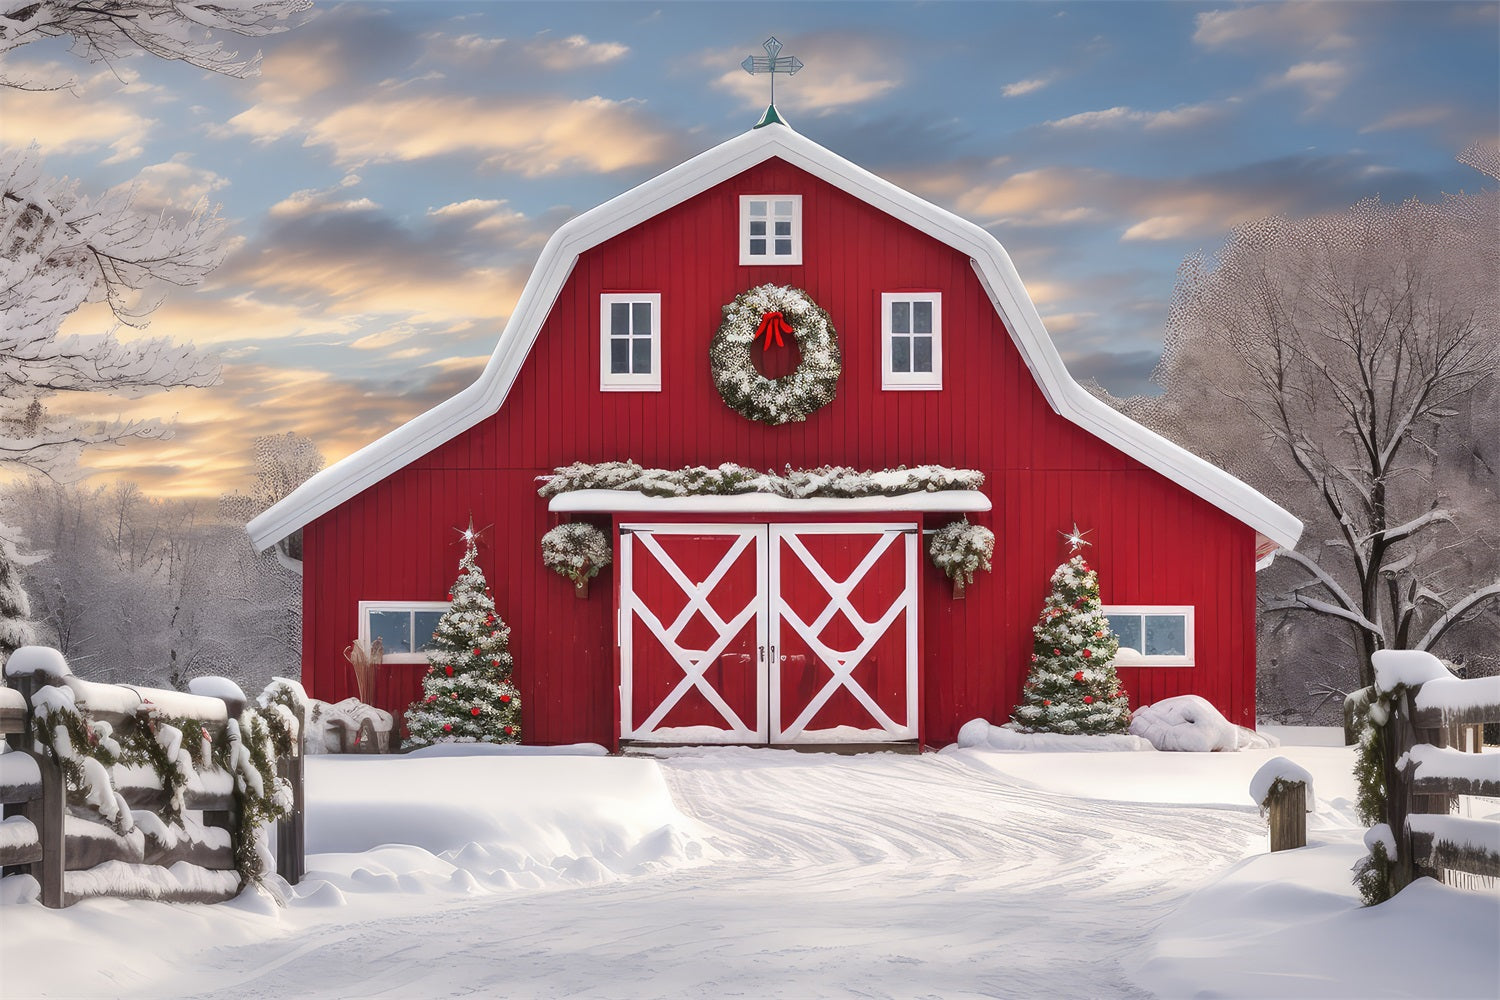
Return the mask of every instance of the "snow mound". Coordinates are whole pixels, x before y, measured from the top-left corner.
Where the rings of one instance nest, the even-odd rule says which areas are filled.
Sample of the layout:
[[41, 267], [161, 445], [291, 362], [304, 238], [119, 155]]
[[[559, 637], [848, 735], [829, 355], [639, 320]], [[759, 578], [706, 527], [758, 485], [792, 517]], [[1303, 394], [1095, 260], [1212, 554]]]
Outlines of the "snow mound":
[[65, 659], [59, 651], [50, 647], [32, 645], [19, 647], [10, 656], [5, 665], [5, 676], [24, 676], [34, 674], [42, 674], [50, 677], [59, 678], [73, 675]]
[[1008, 751], [1053, 752], [1148, 751], [1154, 749], [1149, 741], [1138, 736], [1122, 734], [1074, 735], [1051, 733], [1022, 733], [1000, 726], [995, 726], [982, 719], [973, 719], [960, 729], [957, 739], [958, 747]]
[[469, 744], [437, 746], [402, 756], [346, 755], [307, 758], [307, 874], [297, 903], [332, 906], [334, 895], [312, 897], [314, 883], [327, 883], [345, 896], [483, 892], [567, 885], [596, 885], [619, 878], [699, 863], [717, 855], [701, 837], [697, 824], [676, 808], [656, 760], [610, 757], [596, 747], [540, 748]]
[[587, 743], [547, 746], [514, 744], [468, 743], [443, 743], [416, 749], [405, 755], [406, 758], [441, 758], [487, 756], [608, 756], [608, 750], [599, 744]]
[[1417, 650], [1379, 650], [1372, 655], [1376, 686], [1383, 693], [1391, 692], [1398, 686], [1414, 687], [1432, 680], [1451, 677], [1451, 673], [1438, 658], [1425, 651]]
[[1197, 752], [1230, 751], [1245, 749], [1261, 749], [1278, 745], [1274, 738], [1230, 723], [1207, 699], [1194, 695], [1183, 695], [1138, 708], [1133, 714], [1130, 732], [1147, 740], [1158, 750]]
[[1315, 799], [1313, 778], [1308, 770], [1285, 757], [1278, 756], [1269, 760], [1257, 770], [1250, 783], [1249, 792], [1252, 801], [1260, 805], [1264, 805], [1271, 792], [1272, 786], [1278, 781], [1284, 781], [1288, 783], [1303, 783], [1306, 787], [1305, 796], [1306, 808], [1309, 813], [1315, 811]]
[[212, 675], [192, 678], [188, 682], [188, 689], [191, 694], [241, 704], [245, 704], [247, 700], [241, 687], [233, 680], [225, 677]]

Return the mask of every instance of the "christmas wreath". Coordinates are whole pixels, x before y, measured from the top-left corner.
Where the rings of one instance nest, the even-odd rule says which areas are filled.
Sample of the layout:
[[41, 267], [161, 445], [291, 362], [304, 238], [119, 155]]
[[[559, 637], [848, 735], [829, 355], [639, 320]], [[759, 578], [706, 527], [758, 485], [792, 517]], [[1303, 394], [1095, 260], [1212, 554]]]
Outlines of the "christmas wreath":
[[[727, 405], [749, 419], [775, 425], [802, 420], [834, 399], [842, 364], [836, 333], [828, 313], [811, 300], [803, 290], [766, 283], [742, 293], [723, 309], [724, 320], [710, 344], [710, 363], [713, 382]], [[767, 378], [752, 364], [752, 347], [764, 337], [763, 351], [784, 345], [783, 335], [793, 335], [803, 358], [794, 372], [777, 379]]]

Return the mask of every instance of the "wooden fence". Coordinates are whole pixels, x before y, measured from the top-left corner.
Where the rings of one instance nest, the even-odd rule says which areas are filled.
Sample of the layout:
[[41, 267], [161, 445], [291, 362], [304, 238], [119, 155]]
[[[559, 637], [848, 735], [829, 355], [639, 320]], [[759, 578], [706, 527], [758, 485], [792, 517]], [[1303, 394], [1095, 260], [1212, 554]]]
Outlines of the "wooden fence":
[[[5, 875], [29, 873], [38, 880], [42, 904], [58, 908], [97, 895], [211, 903], [234, 897], [244, 885], [232, 846], [241, 832], [233, 774], [217, 768], [197, 768], [186, 786], [179, 822], [168, 823], [168, 795], [149, 769], [116, 766], [112, 780], [135, 822], [124, 835], [112, 828], [96, 808], [69, 802], [63, 769], [36, 743], [34, 698], [41, 688], [63, 686], [72, 690], [75, 706], [91, 720], [109, 723], [117, 740], [154, 732], [155, 719], [162, 716], [199, 725], [201, 733], [184, 733], [184, 739], [221, 739], [231, 718], [240, 718], [246, 707], [243, 697], [205, 697], [167, 690], [91, 683], [69, 674], [36, 673], [6, 676], [10, 688], [0, 688], [0, 729], [11, 749], [0, 757], [0, 796], [5, 818], [0, 824], [0, 865]], [[277, 759], [277, 773], [291, 783], [294, 809], [277, 825], [277, 873], [294, 885], [305, 872], [301, 729], [306, 720], [299, 720], [291, 754]]]
[[1442, 879], [1445, 870], [1489, 878], [1500, 877], [1500, 821], [1450, 815], [1459, 795], [1500, 797], [1500, 755], [1474, 753], [1473, 726], [1500, 721], [1500, 678], [1458, 680], [1438, 666], [1441, 673], [1426, 681], [1397, 687], [1385, 731], [1382, 765], [1386, 791], [1386, 821], [1397, 843], [1392, 889], [1396, 892], [1421, 875]]

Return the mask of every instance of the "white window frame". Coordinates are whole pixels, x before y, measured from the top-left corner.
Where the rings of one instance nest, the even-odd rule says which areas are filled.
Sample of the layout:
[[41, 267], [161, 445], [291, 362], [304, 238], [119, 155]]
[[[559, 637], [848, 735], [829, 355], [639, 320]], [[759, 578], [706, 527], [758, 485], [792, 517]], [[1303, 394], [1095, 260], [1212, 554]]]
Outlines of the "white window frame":
[[[600, 322], [599, 333], [600, 355], [600, 391], [661, 391], [661, 335], [662, 325], [660, 293], [625, 292], [621, 293], [604, 293], [600, 295]], [[652, 311], [651, 350], [651, 373], [611, 373], [611, 306], [621, 304], [650, 303]]]
[[[1184, 654], [1179, 656], [1165, 655], [1147, 655], [1139, 650], [1137, 656], [1125, 660], [1117, 656], [1114, 662], [1117, 667], [1190, 667], [1195, 665], [1195, 606], [1102, 605], [1101, 612], [1106, 615], [1176, 615], [1184, 617]], [[1144, 645], [1144, 622], [1142, 622], [1142, 644]]]
[[[942, 297], [940, 292], [889, 292], [881, 294], [881, 336], [880, 340], [882, 383], [883, 390], [898, 390], [929, 391], [942, 389], [942, 343], [943, 339], [942, 318]], [[932, 305], [933, 347], [932, 372], [897, 372], [892, 369], [891, 344], [893, 333], [891, 327], [891, 305], [898, 302], [927, 302]]]
[[[443, 601], [359, 601], [358, 606], [358, 637], [367, 643], [371, 639], [370, 612], [381, 612], [404, 611], [410, 612], [429, 611], [445, 612], [451, 608], [451, 602]], [[382, 662], [389, 663], [428, 663], [427, 654], [419, 652], [410, 653], [388, 653], [384, 655]]]
[[[740, 202], [739, 248], [741, 265], [801, 265], [803, 261], [803, 235], [802, 196], [781, 194], [741, 195]], [[790, 201], [792, 206], [791, 233], [792, 251], [790, 255], [775, 255], [774, 241], [777, 237], [774, 233], [774, 203], [780, 201]], [[767, 203], [767, 212], [764, 218], [768, 224], [766, 236], [768, 253], [764, 255], [751, 255], [750, 250], [751, 204], [758, 201]]]

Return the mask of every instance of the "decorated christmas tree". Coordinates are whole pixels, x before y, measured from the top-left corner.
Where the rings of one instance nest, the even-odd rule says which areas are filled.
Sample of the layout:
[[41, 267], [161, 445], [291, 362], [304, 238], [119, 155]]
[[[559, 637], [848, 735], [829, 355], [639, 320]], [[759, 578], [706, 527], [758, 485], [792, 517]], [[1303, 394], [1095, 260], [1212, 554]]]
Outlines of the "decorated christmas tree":
[[1128, 700], [1112, 663], [1120, 645], [1101, 607], [1097, 574], [1077, 551], [1086, 543], [1076, 526], [1067, 536], [1072, 556], [1055, 570], [1051, 578], [1052, 591], [1033, 630], [1035, 639], [1021, 704], [1015, 709], [1010, 727], [1023, 732], [1053, 732], [1065, 734], [1100, 734], [1128, 732], [1131, 716]]
[[519, 743], [521, 734], [519, 695], [509, 681], [513, 662], [508, 648], [509, 628], [497, 615], [484, 576], [477, 562], [477, 534], [471, 526], [463, 532], [465, 544], [459, 575], [449, 595], [451, 607], [440, 619], [428, 651], [429, 668], [423, 680], [423, 696], [407, 710], [408, 743], [418, 746], [447, 742]]

